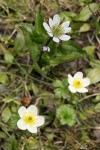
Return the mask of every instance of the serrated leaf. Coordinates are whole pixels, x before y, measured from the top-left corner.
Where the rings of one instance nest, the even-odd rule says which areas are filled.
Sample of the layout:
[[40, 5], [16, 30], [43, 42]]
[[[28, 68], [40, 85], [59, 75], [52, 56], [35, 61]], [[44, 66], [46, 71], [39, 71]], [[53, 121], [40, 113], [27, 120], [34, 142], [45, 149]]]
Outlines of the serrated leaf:
[[66, 99], [67, 97], [67, 93], [66, 89], [62, 88], [58, 88], [54, 90], [55, 94], [56, 97], [59, 98], [63, 97], [63, 99]]
[[59, 87], [63, 88], [64, 86], [62, 82], [63, 81], [56, 79], [58, 80], [56, 80], [51, 84], [55, 87]]
[[3, 111], [1, 117], [2, 115], [2, 120], [6, 123], [7, 123], [11, 116], [11, 109], [10, 111], [9, 107], [6, 107]]
[[56, 112], [56, 116], [59, 120], [62, 126], [63, 125], [68, 124], [69, 126], [73, 126], [75, 124], [76, 118], [76, 113], [73, 107], [70, 105], [62, 104], [64, 105], [59, 106], [59, 108], [57, 108]]
[[[88, 5], [82, 9], [82, 10], [79, 15], [78, 14], [76, 18], [75, 16], [75, 20], [78, 21], [87, 21], [90, 17], [92, 15], [92, 11], [94, 13], [98, 10], [100, 9], [100, 4], [95, 3], [91, 3], [91, 5], [90, 3], [88, 7]], [[89, 7], [90, 7], [90, 8], [89, 9]], [[91, 9], [91, 10], [90, 11], [90, 9]]]

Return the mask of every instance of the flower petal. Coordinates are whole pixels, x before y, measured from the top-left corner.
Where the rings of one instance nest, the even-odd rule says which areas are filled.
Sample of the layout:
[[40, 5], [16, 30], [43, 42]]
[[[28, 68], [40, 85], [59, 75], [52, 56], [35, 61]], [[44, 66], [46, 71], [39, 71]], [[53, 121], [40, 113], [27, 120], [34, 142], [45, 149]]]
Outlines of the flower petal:
[[88, 89], [84, 88], [79, 88], [81, 89], [77, 89], [78, 92], [83, 93], [88, 92]]
[[44, 124], [45, 120], [46, 119], [42, 116], [37, 116], [37, 119], [35, 124], [38, 128], [38, 126], [42, 126]]
[[69, 28], [64, 28], [64, 33], [67, 33], [71, 31], [71, 27], [67, 27]]
[[27, 108], [27, 112], [30, 112], [34, 114], [35, 115], [37, 115], [38, 111], [36, 106], [35, 105], [31, 105]]
[[53, 21], [50, 17], [49, 20], [49, 24], [52, 29], [53, 23]]
[[67, 35], [63, 35], [58, 38], [64, 41], [68, 41], [71, 37]]
[[52, 32], [50, 27], [49, 26], [46, 22], [43, 22], [43, 24], [44, 28], [48, 31], [46, 32]]
[[20, 119], [17, 123], [18, 128], [22, 130], [26, 130], [27, 126], [23, 120], [24, 119]]
[[73, 84], [73, 80], [74, 80], [72, 76], [69, 74], [68, 75], [68, 83], [72, 85]]
[[74, 78], [81, 78], [82, 80], [83, 77], [83, 73], [81, 72], [77, 72], [74, 76]]
[[69, 26], [70, 22], [71, 21], [67, 21], [63, 23], [62, 22], [62, 27], [66, 28], [67, 27]]
[[53, 38], [53, 36], [52, 32], [47, 32], [51, 38], [52, 36]]
[[75, 87], [71, 85], [68, 86], [69, 90], [73, 93], [76, 93], [77, 91]]
[[53, 25], [57, 24], [56, 25], [58, 26], [60, 22], [60, 18], [58, 14], [56, 14], [53, 18]]
[[57, 37], [53, 37], [53, 41], [57, 42], [58, 44], [59, 40]]
[[23, 118], [24, 114], [28, 111], [27, 110], [24, 106], [21, 106], [18, 111], [20, 117]]
[[27, 125], [27, 130], [32, 133], [37, 133], [37, 127], [33, 125]]
[[85, 87], [89, 85], [90, 83], [90, 79], [89, 78], [85, 78], [83, 79], [84, 87]]

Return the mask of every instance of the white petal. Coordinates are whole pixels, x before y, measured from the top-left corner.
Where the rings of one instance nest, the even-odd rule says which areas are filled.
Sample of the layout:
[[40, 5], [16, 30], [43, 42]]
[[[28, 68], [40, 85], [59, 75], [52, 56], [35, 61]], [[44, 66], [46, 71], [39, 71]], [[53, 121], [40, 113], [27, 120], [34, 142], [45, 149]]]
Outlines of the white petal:
[[81, 89], [77, 89], [78, 92], [83, 93], [88, 92], [88, 89], [84, 88], [79, 88]]
[[60, 21], [60, 18], [58, 14], [56, 14], [53, 18], [53, 25], [56, 25], [54, 24], [59, 25]]
[[69, 74], [68, 75], [68, 83], [72, 85], [73, 83], [74, 78]]
[[50, 27], [49, 26], [46, 22], [43, 22], [43, 24], [44, 28], [48, 31], [46, 32], [52, 32]]
[[64, 41], [68, 41], [71, 37], [67, 35], [63, 35], [58, 38]]
[[35, 124], [38, 128], [38, 126], [42, 126], [44, 124], [45, 120], [43, 116], [37, 116], [37, 119]]
[[24, 106], [21, 106], [18, 111], [20, 117], [23, 118], [24, 114], [28, 111], [27, 110]]
[[27, 130], [32, 133], [37, 133], [37, 127], [33, 125], [27, 125]]
[[74, 76], [74, 78], [81, 78], [82, 80], [83, 77], [83, 73], [81, 72], [77, 72]]
[[76, 93], [77, 91], [75, 87], [71, 85], [68, 86], [69, 90], [73, 93]]
[[50, 52], [50, 48], [48, 46], [48, 52]]
[[27, 112], [30, 112], [34, 114], [35, 115], [37, 115], [38, 111], [36, 106], [35, 105], [31, 105], [27, 108]]
[[90, 79], [89, 78], [85, 78], [83, 79], [84, 87], [85, 87], [89, 85], [90, 83]]
[[53, 36], [52, 32], [47, 32], [51, 38], [52, 36], [53, 38]]
[[58, 44], [59, 40], [57, 37], [53, 37], [53, 41], [57, 42]]
[[63, 23], [62, 22], [62, 27], [66, 28], [67, 27], [69, 26], [70, 22], [71, 21], [67, 21]]
[[26, 130], [27, 126], [23, 120], [24, 119], [20, 119], [17, 123], [18, 128], [22, 130]]
[[64, 31], [64, 33], [67, 33], [71, 31], [71, 27], [66, 28], [65, 26]]
[[50, 17], [49, 20], [49, 24], [52, 29], [53, 23], [53, 21]]

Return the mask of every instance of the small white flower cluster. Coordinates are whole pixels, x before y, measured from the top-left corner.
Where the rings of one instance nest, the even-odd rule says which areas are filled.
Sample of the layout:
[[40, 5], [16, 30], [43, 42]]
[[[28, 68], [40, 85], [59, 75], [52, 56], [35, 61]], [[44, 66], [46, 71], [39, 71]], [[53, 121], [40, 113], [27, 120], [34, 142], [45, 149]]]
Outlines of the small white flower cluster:
[[61, 23], [60, 18], [58, 14], [57, 14], [52, 18], [54, 19], [49, 18], [49, 25], [45, 22], [43, 22], [43, 25], [50, 37], [53, 37], [53, 41], [58, 43], [60, 40], [64, 41], [68, 41], [70, 38], [70, 36], [65, 34], [68, 33], [71, 31], [71, 27], [69, 27], [70, 22], [68, 21]]

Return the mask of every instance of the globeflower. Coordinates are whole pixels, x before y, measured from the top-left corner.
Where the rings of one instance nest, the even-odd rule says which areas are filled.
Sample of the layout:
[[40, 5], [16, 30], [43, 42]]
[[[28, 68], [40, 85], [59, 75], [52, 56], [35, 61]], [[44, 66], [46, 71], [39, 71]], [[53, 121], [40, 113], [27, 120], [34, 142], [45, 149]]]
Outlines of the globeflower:
[[33, 133], [37, 133], [37, 127], [38, 127], [44, 124], [45, 120], [43, 116], [36, 115], [38, 114], [38, 112], [37, 107], [35, 105], [31, 105], [27, 108], [26, 108], [23, 106], [20, 107], [18, 111], [19, 115], [21, 119], [19, 120], [18, 120], [17, 124], [18, 128], [22, 130], [26, 130], [26, 128], [29, 132]]
[[70, 84], [68, 88], [69, 88], [69, 90], [73, 93], [80, 92], [78, 93], [83, 93], [88, 92], [88, 89], [86, 88], [90, 83], [90, 79], [88, 78], [83, 78], [83, 73], [81, 72], [77, 72], [74, 76], [73, 78], [69, 73], [68, 76], [68, 83]]
[[45, 22], [43, 22], [43, 25], [50, 37], [53, 37], [53, 41], [55, 42], [59, 42], [60, 40], [64, 41], [68, 41], [71, 37], [68, 35], [65, 34], [71, 31], [71, 27], [69, 27], [70, 22], [68, 21], [61, 23], [60, 18], [58, 14], [57, 14], [52, 18], [54, 19], [49, 18], [49, 25]]

